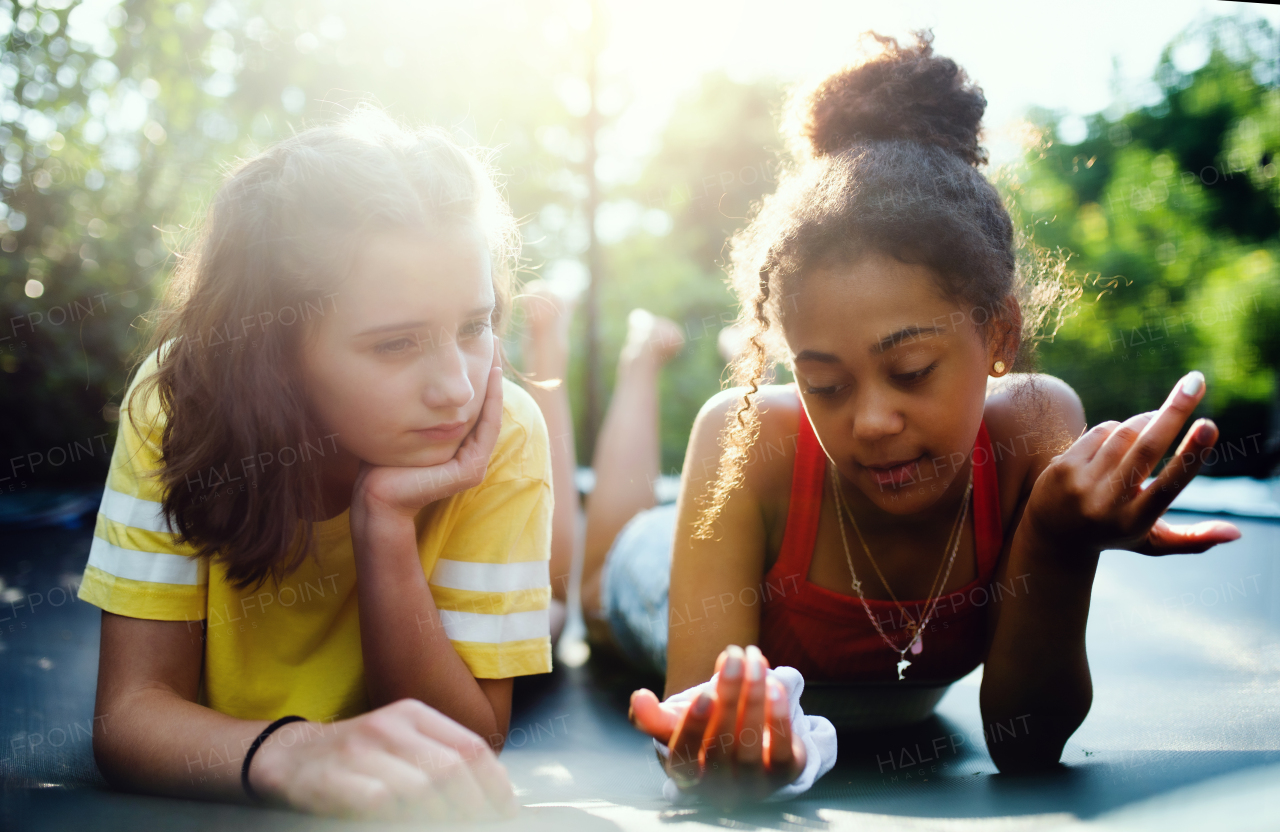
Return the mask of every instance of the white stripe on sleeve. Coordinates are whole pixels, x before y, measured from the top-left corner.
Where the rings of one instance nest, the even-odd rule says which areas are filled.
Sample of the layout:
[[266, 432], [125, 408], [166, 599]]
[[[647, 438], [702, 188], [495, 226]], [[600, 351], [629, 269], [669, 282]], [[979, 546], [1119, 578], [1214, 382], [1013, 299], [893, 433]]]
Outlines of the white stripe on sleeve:
[[107, 487], [98, 511], [109, 519], [126, 526], [152, 532], [173, 533], [163, 513], [160, 503], [134, 497]]
[[138, 551], [121, 547], [95, 536], [92, 542], [88, 564], [116, 577], [145, 582], [186, 585], [197, 585], [201, 583], [198, 560], [181, 555]]
[[452, 641], [463, 641], [489, 643], [500, 643], [549, 636], [549, 611], [545, 610], [518, 612], [499, 615], [441, 610], [440, 616], [448, 638]]
[[549, 562], [545, 560], [508, 563], [484, 563], [446, 559], [438, 559], [430, 578], [430, 584], [445, 588], [484, 592], [506, 592], [537, 589], [550, 586]]

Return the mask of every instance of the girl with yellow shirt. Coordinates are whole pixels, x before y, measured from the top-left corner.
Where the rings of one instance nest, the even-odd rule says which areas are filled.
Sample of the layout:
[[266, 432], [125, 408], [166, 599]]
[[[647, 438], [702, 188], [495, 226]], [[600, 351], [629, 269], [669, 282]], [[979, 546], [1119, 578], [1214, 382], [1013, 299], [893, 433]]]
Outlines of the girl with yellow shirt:
[[508, 728], [513, 677], [550, 671], [548, 563], [552, 496], [547, 429], [529, 394], [504, 379], [497, 330], [510, 309], [511, 265], [519, 248], [514, 223], [485, 166], [440, 132], [409, 133], [367, 109], [337, 125], [308, 129], [238, 167], [216, 195], [195, 253], [181, 259], [155, 327], [151, 348], [125, 397], [117, 443], [79, 596], [103, 609], [94, 757], [105, 777], [116, 787], [176, 796], [269, 801], [325, 815], [475, 817], [512, 811], [513, 791], [497, 756]]

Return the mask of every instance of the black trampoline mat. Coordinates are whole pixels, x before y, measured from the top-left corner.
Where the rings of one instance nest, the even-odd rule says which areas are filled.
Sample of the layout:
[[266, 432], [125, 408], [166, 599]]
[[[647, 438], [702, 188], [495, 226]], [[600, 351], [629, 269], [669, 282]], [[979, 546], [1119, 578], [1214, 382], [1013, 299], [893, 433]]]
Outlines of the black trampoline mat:
[[[911, 728], [840, 735], [838, 766], [802, 798], [725, 815], [707, 808], [672, 807], [661, 798], [662, 775], [649, 742], [625, 721], [627, 694], [640, 681], [604, 661], [521, 682], [504, 760], [524, 806], [518, 819], [483, 828], [533, 830], [668, 829], [674, 824], [798, 830], [1280, 829], [1280, 570], [1280, 522], [1239, 520], [1244, 538], [1205, 555], [1152, 559], [1125, 552], [1105, 552], [1096, 580], [1087, 636], [1095, 695], [1090, 715], [1068, 743], [1059, 772], [1014, 778], [997, 773], [982, 741], [977, 673], [956, 684], [943, 698], [934, 717]], [[17, 532], [0, 539], [0, 577], [38, 604], [0, 599], [0, 829], [257, 830], [398, 828], [393, 825], [336, 822], [278, 811], [116, 793], [105, 786], [93, 765], [90, 734], [97, 661], [99, 611], [71, 598], [88, 552], [91, 529]], [[1200, 516], [1179, 513], [1177, 522], [1195, 522]]]

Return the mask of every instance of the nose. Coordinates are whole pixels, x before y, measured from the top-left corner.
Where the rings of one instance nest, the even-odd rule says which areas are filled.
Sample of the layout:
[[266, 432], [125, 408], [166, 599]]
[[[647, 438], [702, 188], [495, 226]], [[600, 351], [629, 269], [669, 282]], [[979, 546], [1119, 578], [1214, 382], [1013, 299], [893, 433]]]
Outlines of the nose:
[[895, 435], [904, 429], [905, 421], [888, 391], [871, 387], [859, 391], [854, 401], [855, 409], [854, 413], [853, 434], [859, 440], [870, 443]]
[[474, 398], [475, 392], [467, 373], [466, 356], [454, 341], [424, 352], [425, 375], [422, 392], [423, 403], [433, 410], [455, 410], [463, 408]]

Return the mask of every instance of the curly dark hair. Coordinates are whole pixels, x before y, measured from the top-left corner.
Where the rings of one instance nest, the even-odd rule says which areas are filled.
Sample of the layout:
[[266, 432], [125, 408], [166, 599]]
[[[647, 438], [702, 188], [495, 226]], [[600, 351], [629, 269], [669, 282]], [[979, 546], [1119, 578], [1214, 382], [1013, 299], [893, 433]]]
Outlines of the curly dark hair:
[[732, 239], [729, 280], [740, 305], [739, 322], [750, 335], [749, 347], [732, 366], [733, 383], [748, 388], [724, 431], [719, 476], [700, 517], [694, 535], [707, 539], [728, 496], [743, 480], [743, 468], [760, 426], [755, 397], [771, 357], [783, 356], [776, 334], [780, 300], [813, 268], [855, 262], [872, 251], [931, 268], [946, 295], [971, 307], [975, 321], [985, 326], [998, 319], [1011, 320], [1010, 298], [1016, 298], [1022, 319], [1020, 356], [1014, 368], [1028, 368], [1033, 339], [1072, 293], [1064, 259], [1040, 254], [1017, 232], [999, 192], [977, 168], [988, 160], [979, 142], [986, 98], [955, 61], [933, 54], [931, 32], [920, 31], [913, 45], [901, 45], [896, 38], [867, 33], [882, 48], [868, 60], [837, 72], [791, 100], [784, 124], [795, 162], [780, 176], [777, 191], [763, 200], [747, 227]]

